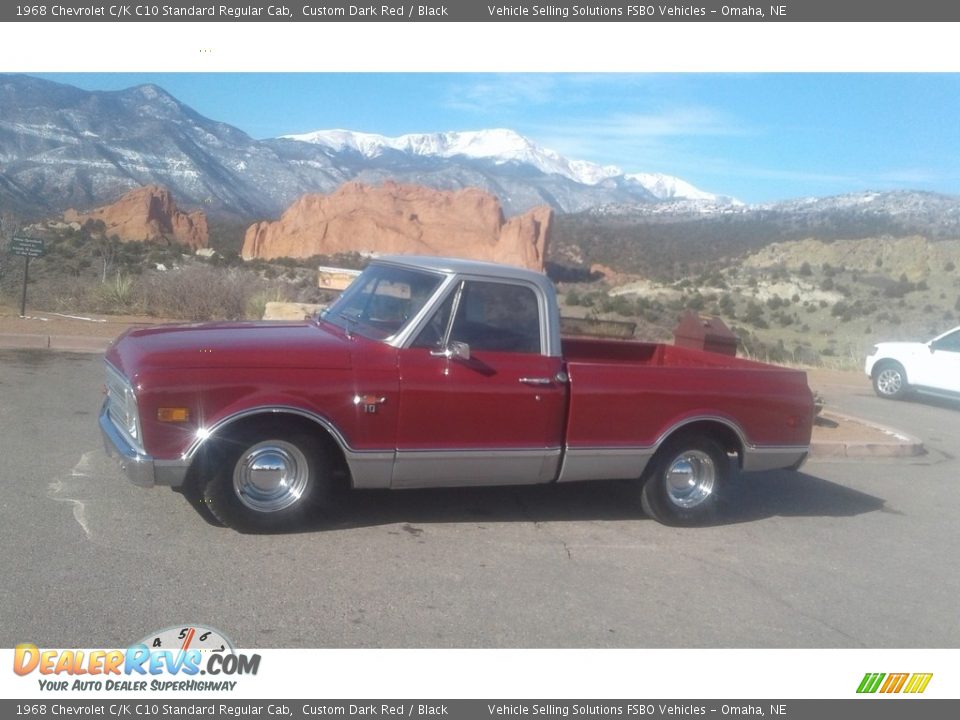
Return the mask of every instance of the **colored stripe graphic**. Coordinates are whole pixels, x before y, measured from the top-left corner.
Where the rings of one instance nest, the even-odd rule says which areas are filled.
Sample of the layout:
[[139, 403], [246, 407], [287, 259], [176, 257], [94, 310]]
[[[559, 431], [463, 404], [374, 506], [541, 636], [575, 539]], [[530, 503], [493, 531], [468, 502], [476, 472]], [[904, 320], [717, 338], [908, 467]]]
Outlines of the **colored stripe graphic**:
[[856, 692], [859, 693], [872, 693], [876, 692], [885, 676], [885, 673], [869, 673], [868, 671], [865, 675]]
[[916, 694], [923, 693], [933, 677], [933, 673], [892, 673], [888, 675], [883, 673], [871, 673], [867, 672], [855, 692], [862, 694], [882, 693], [887, 694], [907, 693]]
[[888, 675], [886, 680], [880, 689], [880, 693], [899, 693], [909, 677], [909, 673], [893, 673]]
[[931, 673], [915, 673], [911, 678], [904, 692], [907, 693], [923, 693], [932, 678], [933, 674]]

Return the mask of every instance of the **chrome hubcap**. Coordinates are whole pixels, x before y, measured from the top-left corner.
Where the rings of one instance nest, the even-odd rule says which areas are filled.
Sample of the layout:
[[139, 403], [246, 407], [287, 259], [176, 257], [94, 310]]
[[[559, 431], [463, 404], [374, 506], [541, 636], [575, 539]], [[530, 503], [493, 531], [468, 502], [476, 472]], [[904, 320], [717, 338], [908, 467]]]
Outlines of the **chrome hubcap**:
[[887, 368], [881, 371], [877, 378], [877, 386], [881, 393], [888, 395], [896, 394], [902, 387], [902, 377], [897, 370]]
[[669, 499], [674, 505], [683, 508], [692, 508], [704, 502], [713, 492], [717, 476], [717, 469], [710, 455], [698, 450], [688, 450], [675, 458], [667, 469], [665, 477], [666, 492]]
[[288, 507], [297, 502], [303, 495], [309, 482], [309, 465], [305, 456], [298, 447], [280, 440], [270, 440], [253, 445], [239, 459], [233, 473], [233, 487], [238, 498], [247, 507], [258, 512], [275, 512]]

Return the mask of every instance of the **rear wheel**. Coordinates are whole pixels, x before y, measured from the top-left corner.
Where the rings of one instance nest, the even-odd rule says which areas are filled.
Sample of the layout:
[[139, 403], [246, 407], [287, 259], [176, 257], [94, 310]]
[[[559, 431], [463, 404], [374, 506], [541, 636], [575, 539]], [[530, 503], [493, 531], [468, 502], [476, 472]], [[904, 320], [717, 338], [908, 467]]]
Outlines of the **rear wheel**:
[[309, 514], [330, 498], [334, 468], [327, 447], [299, 429], [284, 425], [278, 425], [269, 429], [254, 427], [243, 429], [218, 443], [212, 476], [203, 489], [204, 501], [212, 514], [224, 524], [241, 532], [267, 532], [293, 528]]
[[657, 452], [643, 476], [640, 497], [644, 512], [663, 524], [688, 526], [708, 523], [716, 514], [718, 494], [728, 480], [730, 463], [724, 448], [715, 440], [707, 436], [689, 435], [671, 441]]
[[903, 366], [899, 362], [887, 361], [880, 364], [873, 374], [873, 385], [877, 395], [886, 399], [901, 399], [908, 391], [908, 386], [906, 372]]

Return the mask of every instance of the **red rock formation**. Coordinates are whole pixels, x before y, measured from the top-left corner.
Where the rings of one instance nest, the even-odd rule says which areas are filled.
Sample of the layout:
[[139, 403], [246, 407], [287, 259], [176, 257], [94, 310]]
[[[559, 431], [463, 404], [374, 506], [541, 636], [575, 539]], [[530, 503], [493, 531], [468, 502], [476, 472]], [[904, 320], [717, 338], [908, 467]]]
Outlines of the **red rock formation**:
[[310, 194], [300, 198], [284, 212], [279, 221], [258, 223], [247, 229], [242, 250], [243, 259], [289, 257], [299, 258], [348, 252], [373, 252], [385, 254], [416, 254], [470, 258], [504, 263], [542, 270], [547, 243], [552, 223], [552, 210], [547, 207], [534, 208], [523, 215], [505, 220], [498, 199], [482, 190], [472, 188], [456, 191], [440, 191], [418, 186], [389, 182], [375, 187], [353, 182], [345, 184], [330, 195]]
[[84, 223], [90, 220], [105, 222], [107, 236], [117, 235], [124, 242], [164, 240], [185, 244], [195, 248], [206, 247], [208, 242], [208, 228], [205, 214], [199, 210], [188, 214], [179, 210], [167, 188], [151, 185], [132, 190], [110, 205], [83, 212], [72, 209], [65, 211], [64, 221]]

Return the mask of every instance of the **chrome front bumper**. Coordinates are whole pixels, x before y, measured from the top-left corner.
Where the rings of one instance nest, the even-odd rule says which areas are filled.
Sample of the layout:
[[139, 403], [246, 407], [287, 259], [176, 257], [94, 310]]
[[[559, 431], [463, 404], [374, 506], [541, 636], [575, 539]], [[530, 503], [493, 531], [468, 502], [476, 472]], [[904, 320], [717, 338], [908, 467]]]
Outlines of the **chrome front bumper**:
[[99, 424], [107, 456], [117, 459], [123, 472], [133, 484], [143, 487], [151, 487], [155, 485], [179, 486], [184, 483], [189, 464], [182, 461], [173, 461], [157, 460], [133, 447], [123, 434], [119, 431], [110, 418], [107, 401], [103, 405], [99, 418]]

